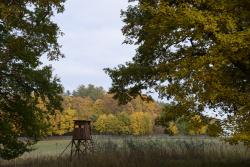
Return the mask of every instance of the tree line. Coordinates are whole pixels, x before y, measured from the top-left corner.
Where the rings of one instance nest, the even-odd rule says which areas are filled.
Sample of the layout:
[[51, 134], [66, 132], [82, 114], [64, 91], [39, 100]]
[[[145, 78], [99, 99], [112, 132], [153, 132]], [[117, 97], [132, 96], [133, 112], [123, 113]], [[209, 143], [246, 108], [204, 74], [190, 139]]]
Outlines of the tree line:
[[123, 105], [119, 105], [118, 101], [114, 99], [112, 94], [106, 93], [102, 87], [96, 87], [90, 84], [88, 86], [80, 85], [72, 94], [68, 92], [63, 97], [63, 112], [56, 111], [54, 115], [48, 115], [46, 120], [49, 126], [48, 130], [48, 134], [53, 135], [63, 135], [73, 131], [73, 119], [87, 120], [91, 120], [94, 133], [101, 134], [132, 135], [145, 135], [154, 133], [154, 129], [159, 126], [165, 129], [165, 133], [172, 135], [201, 135], [218, 136], [222, 131], [220, 121], [201, 115], [190, 112], [190, 115], [183, 115], [184, 111], [179, 109], [177, 105], [171, 104], [157, 103], [159, 102], [144, 100], [147, 99], [139, 96], [135, 98], [128, 103]]
[[[53, 135], [62, 135], [73, 131], [73, 119], [86, 120], [91, 120], [94, 133], [105, 134], [144, 135], [153, 133], [154, 122], [155, 118], [160, 114], [161, 109], [160, 105], [156, 102], [152, 101], [145, 101], [139, 96], [130, 102], [125, 105], [119, 105], [117, 100], [113, 99], [113, 95], [106, 93], [102, 87], [96, 87], [90, 84], [87, 86], [81, 85], [75, 90], [71, 94], [68, 90], [65, 94], [64, 93], [62, 107], [63, 105], [63, 112], [55, 111], [55, 114], [51, 115], [49, 113], [46, 119], [46, 123], [49, 127], [48, 130], [48, 134]], [[43, 104], [40, 104], [42, 109]]]

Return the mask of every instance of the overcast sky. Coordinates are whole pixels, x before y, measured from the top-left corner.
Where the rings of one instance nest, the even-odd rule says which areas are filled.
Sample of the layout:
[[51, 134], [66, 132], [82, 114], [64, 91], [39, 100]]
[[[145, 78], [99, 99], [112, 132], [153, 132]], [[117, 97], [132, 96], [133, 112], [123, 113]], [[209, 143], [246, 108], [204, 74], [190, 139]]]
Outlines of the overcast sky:
[[107, 90], [111, 85], [111, 81], [108, 75], [104, 73], [103, 68], [116, 66], [130, 60], [134, 56], [135, 50], [133, 46], [122, 44], [124, 37], [121, 32], [123, 24], [120, 17], [120, 11], [128, 6], [127, 0], [67, 0], [64, 13], [56, 16], [55, 20], [65, 34], [64, 36], [59, 39], [60, 43], [62, 47], [61, 51], [65, 54], [65, 58], [61, 59], [57, 62], [49, 63], [52, 64], [54, 70], [54, 74], [58, 75], [62, 83], [66, 90], [72, 90], [77, 88], [81, 83], [86, 85], [90, 83], [98, 86], [102, 86]]

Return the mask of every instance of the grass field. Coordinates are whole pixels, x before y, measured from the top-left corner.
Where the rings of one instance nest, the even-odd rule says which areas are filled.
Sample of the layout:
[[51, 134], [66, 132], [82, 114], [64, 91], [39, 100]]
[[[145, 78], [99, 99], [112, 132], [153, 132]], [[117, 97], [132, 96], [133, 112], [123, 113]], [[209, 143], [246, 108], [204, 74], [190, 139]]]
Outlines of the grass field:
[[250, 166], [250, 150], [241, 144], [235, 145], [230, 145], [218, 139], [213, 138], [195, 137], [171, 137], [163, 135], [164, 136], [156, 136], [134, 137], [129, 136], [125, 137], [117, 136], [94, 136], [95, 150], [92, 154], [85, 155], [77, 159], [69, 160], [69, 148], [61, 158], [59, 155], [66, 147], [69, 143], [71, 139], [53, 139], [39, 142], [34, 146], [35, 150], [29, 153], [24, 154], [22, 157], [11, 161], [2, 161], [0, 165], [2, 166], [39, 167], [77, 167], [84, 166], [95, 167], [99, 166], [103, 167], [144, 166], [142, 167], [157, 166], [193, 166], [191, 167], [200, 166], [246, 166]]

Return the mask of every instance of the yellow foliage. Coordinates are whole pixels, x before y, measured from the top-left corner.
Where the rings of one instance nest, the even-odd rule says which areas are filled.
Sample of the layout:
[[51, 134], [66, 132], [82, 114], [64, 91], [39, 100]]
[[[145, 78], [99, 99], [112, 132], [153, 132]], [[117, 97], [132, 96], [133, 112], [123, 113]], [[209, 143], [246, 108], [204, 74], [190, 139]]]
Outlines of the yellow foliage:
[[137, 112], [133, 112], [135, 113], [131, 114], [131, 126], [130, 124], [131, 131], [133, 135], [142, 135], [151, 133], [153, 129], [153, 124], [152, 117], [149, 113]]
[[94, 124], [95, 129], [99, 132], [101, 133], [105, 133], [107, 128], [106, 129], [106, 125], [107, 115], [105, 114], [101, 115], [100, 115], [96, 122]]
[[199, 130], [199, 134], [204, 135], [207, 133], [208, 125], [204, 125], [206, 126], [202, 126]]
[[180, 134], [179, 133], [179, 131], [175, 122], [172, 121], [170, 122], [169, 123], [168, 131], [172, 132], [170, 133], [174, 135]]
[[61, 112], [59, 111], [55, 111], [55, 115], [49, 115], [49, 119], [47, 120], [50, 125], [50, 127], [48, 133], [51, 135], [55, 134], [57, 135], [61, 135], [72, 131], [73, 129], [73, 120], [75, 119], [76, 115], [76, 111], [71, 109], [67, 109]]
[[195, 115], [190, 119], [193, 121], [197, 123], [201, 123], [202, 121], [201, 116], [199, 115]]

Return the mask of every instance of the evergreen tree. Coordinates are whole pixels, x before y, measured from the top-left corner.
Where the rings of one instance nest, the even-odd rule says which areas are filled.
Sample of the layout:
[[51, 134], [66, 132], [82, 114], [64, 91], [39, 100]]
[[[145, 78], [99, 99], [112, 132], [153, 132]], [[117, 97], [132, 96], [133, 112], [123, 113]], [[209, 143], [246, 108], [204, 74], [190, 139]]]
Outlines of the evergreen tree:
[[104, 96], [105, 92], [103, 88], [104, 87], [95, 87], [94, 85], [90, 84], [86, 87], [84, 86], [86, 85], [81, 85], [76, 89], [78, 90], [74, 90], [72, 94], [74, 95], [72, 96], [88, 97], [89, 97], [93, 100], [96, 101], [94, 100], [100, 99]]

